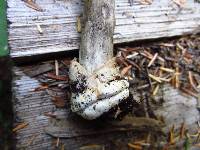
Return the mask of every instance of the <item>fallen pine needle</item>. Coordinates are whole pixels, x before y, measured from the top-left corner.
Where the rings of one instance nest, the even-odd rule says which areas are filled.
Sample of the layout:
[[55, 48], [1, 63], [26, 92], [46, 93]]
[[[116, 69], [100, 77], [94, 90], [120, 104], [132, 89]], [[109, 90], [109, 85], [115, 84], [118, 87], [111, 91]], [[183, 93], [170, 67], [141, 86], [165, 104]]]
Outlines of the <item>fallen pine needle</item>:
[[81, 30], [81, 20], [80, 16], [78, 17], [77, 18], [77, 32], [79, 32], [80, 34]]
[[59, 147], [60, 140], [59, 136], [57, 139], [56, 146], [57, 147]]
[[55, 66], [56, 76], [60, 75], [59, 74], [59, 65], [57, 60], [55, 60]]
[[25, 3], [27, 7], [31, 8], [37, 11], [43, 11], [41, 7], [39, 7], [39, 5], [35, 3], [31, 0], [24, 0]]
[[169, 68], [161, 67], [160, 66], [160, 70], [168, 72], [173, 73], [176, 71], [174, 70]]
[[192, 86], [195, 91], [198, 91], [196, 89], [196, 85], [195, 87], [193, 76], [191, 71], [188, 71], [188, 77], [190, 85]]
[[148, 67], [149, 67], [153, 64], [156, 59], [158, 55], [158, 53], [156, 53], [151, 60], [148, 65]]
[[160, 83], [162, 83], [162, 82], [159, 77], [157, 77], [151, 74], [148, 74], [150, 78], [151, 78], [156, 81]]
[[126, 56], [127, 59], [129, 59], [133, 58], [139, 54], [140, 53], [136, 52], [130, 55]]
[[122, 69], [121, 74], [123, 76], [127, 74], [128, 72], [132, 67], [132, 65], [130, 65]]
[[153, 96], [155, 96], [157, 93], [159, 89], [159, 83], [155, 88], [153, 92]]
[[158, 77], [161, 81], [168, 82], [172, 81], [171, 80], [171, 78], [166, 78]]
[[142, 150], [142, 146], [140, 145], [139, 145], [128, 143], [128, 146], [131, 148], [138, 150]]
[[184, 121], [181, 125], [180, 132], [180, 139], [182, 139], [184, 137], [185, 133], [185, 125]]
[[178, 73], [179, 75], [179, 67], [177, 65], [176, 69], [175, 80], [175, 87], [178, 88], [179, 88], [180, 84], [179, 77]]
[[182, 91], [187, 94], [191, 96], [193, 96], [197, 98], [199, 98], [199, 96], [195, 93], [190, 90], [183, 87], [182, 86], [181, 91]]
[[18, 125], [11, 131], [15, 132], [26, 127], [27, 125], [28, 127], [28, 123], [22, 123]]
[[171, 145], [175, 144], [174, 133], [174, 124], [170, 130], [170, 136], [169, 134], [170, 138], [169, 136], [169, 142]]

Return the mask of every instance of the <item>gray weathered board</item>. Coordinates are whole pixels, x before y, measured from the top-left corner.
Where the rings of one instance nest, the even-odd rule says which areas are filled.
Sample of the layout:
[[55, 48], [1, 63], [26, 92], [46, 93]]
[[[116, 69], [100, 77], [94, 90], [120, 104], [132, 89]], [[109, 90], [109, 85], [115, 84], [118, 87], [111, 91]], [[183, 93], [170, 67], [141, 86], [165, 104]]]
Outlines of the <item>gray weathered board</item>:
[[[10, 25], [8, 29], [9, 35], [9, 41], [11, 53], [10, 53], [12, 57], [19, 57], [36, 55], [57, 52], [73, 50], [79, 48], [80, 35], [77, 32], [76, 27], [77, 17], [81, 15], [83, 8], [83, 4], [81, 0], [36, 0], [36, 2], [44, 11], [42, 12], [36, 11], [26, 6], [24, 1], [20, 0], [8, 0], [8, 7], [7, 14]], [[129, 0], [116, 0], [116, 10], [115, 8], [116, 23], [114, 35], [114, 43], [130, 42], [135, 40], [159, 38], [162, 37], [168, 37], [191, 33], [198, 30], [200, 25], [200, 4], [194, 0], [187, 0], [184, 8], [179, 7], [171, 0], [154, 0], [151, 5], [143, 5], [138, 2], [141, 0], [135, 0], [132, 6], [130, 5]], [[43, 34], [38, 33], [37, 24], [39, 24], [43, 30]]]
[[[66, 108], [56, 108], [51, 99], [52, 91], [47, 90], [37, 91], [32, 91], [36, 88], [41, 86], [39, 81], [35, 78], [25, 74], [25, 70], [31, 66], [27, 67], [14, 67], [13, 71], [15, 75], [13, 81], [13, 103], [15, 118], [15, 124], [21, 122], [25, 122], [30, 124], [28, 126], [20, 130], [16, 134], [16, 138], [17, 140], [16, 145], [17, 149], [38, 150], [56, 149], [55, 136], [60, 132], [62, 132], [61, 136], [66, 138], [60, 138], [60, 142], [59, 147], [63, 144], [65, 145], [65, 149], [70, 150], [75, 150], [84, 145], [93, 144], [98, 144], [108, 147], [105, 149], [120, 149], [120, 147], [113, 147], [117, 143], [123, 143], [127, 149], [127, 142], [131, 141], [134, 134], [138, 134], [135, 129], [133, 133], [126, 134], [123, 132], [112, 132], [105, 134], [105, 131], [112, 128], [108, 127], [99, 131], [92, 128], [92, 132], [97, 132], [97, 134], [90, 134], [88, 136], [84, 135], [91, 130], [87, 129], [82, 133], [84, 136], [76, 137], [81, 134], [80, 131], [82, 132], [80, 126], [84, 125], [80, 119], [75, 121], [75, 124], [71, 125], [70, 118], [73, 118], [73, 114], [70, 112], [69, 101], [70, 100], [66, 100], [67, 104]], [[168, 129], [174, 124], [176, 128], [180, 128], [181, 123], [185, 122], [187, 128], [197, 131], [198, 127], [196, 123], [200, 118], [199, 112], [196, 108], [198, 103], [196, 99], [192, 97], [186, 95], [182, 95], [178, 90], [171, 88], [173, 87], [166, 86], [164, 90], [163, 97], [164, 103], [159, 107], [154, 109], [157, 115], [163, 116], [166, 122]], [[47, 117], [44, 113], [52, 113], [56, 115], [59, 119], [64, 119], [69, 123], [64, 126], [64, 128], [60, 127], [59, 130], [51, 126], [53, 121], [51, 117]], [[65, 93], [56, 91], [56, 95], [61, 95]], [[108, 125], [104, 122], [100, 122], [98, 125], [102, 124], [106, 127]], [[148, 129], [139, 132], [139, 136]], [[47, 133], [44, 131], [47, 130]], [[93, 127], [97, 127], [90, 125]]]

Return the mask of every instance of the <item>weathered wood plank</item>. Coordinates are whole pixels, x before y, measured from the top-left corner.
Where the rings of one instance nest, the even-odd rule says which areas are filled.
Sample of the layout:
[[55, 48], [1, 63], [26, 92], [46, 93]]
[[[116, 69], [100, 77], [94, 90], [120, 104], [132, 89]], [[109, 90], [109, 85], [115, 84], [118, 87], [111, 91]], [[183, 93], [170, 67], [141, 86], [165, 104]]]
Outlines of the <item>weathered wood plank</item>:
[[[9, 33], [9, 42], [12, 57], [30, 56], [48, 53], [65, 51], [77, 49], [79, 48], [80, 38], [80, 34], [76, 30], [76, 25], [77, 17], [80, 16], [83, 11], [83, 3], [79, 0], [70, 1], [66, 0], [37, 0], [36, 3], [45, 10], [42, 12], [38, 12], [27, 7], [23, 1], [19, 0], [8, 0], [8, 8], [7, 13], [10, 24], [8, 29]], [[200, 3], [194, 2], [194, 0], [188, 0], [184, 8], [180, 8], [170, 0], [165, 0], [155, 1], [150, 5], [141, 5], [138, 1], [134, 1], [134, 5], [130, 6], [129, 0], [116, 0], [115, 15], [116, 19], [116, 23], [114, 35], [114, 43], [130, 42], [135, 40], [150, 39], [164, 37], [168, 37], [190, 33], [197, 30], [200, 25]], [[42, 34], [37, 31], [37, 24], [40, 24], [44, 33]]]
[[[56, 126], [62, 126], [56, 122], [52, 119], [44, 114], [47, 113], [51, 113], [57, 116], [59, 120], [63, 120], [68, 123], [64, 125], [63, 138], [59, 139], [61, 144], [65, 144], [66, 148], [75, 150], [82, 146], [86, 144], [101, 144], [108, 147], [107, 149], [117, 149], [120, 147], [109, 147], [111, 143], [115, 141], [123, 139], [123, 143], [127, 149], [127, 142], [131, 140], [134, 136], [133, 134], [138, 134], [136, 127], [132, 135], [129, 131], [129, 136], [122, 132], [109, 132], [105, 134], [94, 134], [96, 130], [95, 129], [85, 130], [81, 130], [80, 126], [81, 127], [87, 126], [87, 128], [96, 127], [102, 124], [105, 128], [100, 128], [97, 133], [102, 133], [102, 129], [106, 130], [110, 129], [108, 124], [104, 122], [99, 122], [94, 126], [91, 124], [95, 122], [89, 122], [89, 127], [85, 121], [86, 120], [82, 120], [70, 112], [69, 100], [67, 101], [68, 105], [64, 108], [56, 108], [52, 101], [52, 91], [34, 91], [34, 89], [40, 87], [40, 82], [36, 78], [32, 78], [24, 73], [24, 69], [25, 70], [31, 67], [14, 67], [13, 71], [15, 75], [13, 82], [13, 105], [15, 116], [15, 123], [23, 122], [30, 123], [26, 128], [19, 130], [16, 134], [16, 138], [17, 140], [16, 145], [17, 149], [21, 149], [21, 148], [37, 150], [42, 149], [54, 149], [56, 144], [55, 143], [56, 139], [49, 135], [43, 130], [47, 129], [51, 129], [52, 123], [57, 124]], [[161, 93], [164, 103], [159, 107], [154, 108], [157, 116], [161, 116], [165, 119], [167, 132], [171, 126], [175, 124], [175, 129], [179, 129], [181, 123], [185, 122], [186, 126], [189, 130], [197, 130], [198, 126], [196, 122], [200, 119], [199, 111], [197, 109], [198, 104], [196, 99], [192, 97], [183, 95], [180, 91], [169, 86], [165, 86]], [[78, 135], [85, 133], [92, 130], [93, 131], [91, 135], [88, 133], [89, 136], [84, 135], [83, 137]], [[61, 95], [67, 91], [57, 91], [56, 94]], [[34, 136], [36, 137], [31, 144], [27, 145]], [[58, 134], [54, 127], [51, 132]], [[143, 134], [143, 131], [139, 130], [139, 135]], [[68, 138], [75, 136], [79, 136], [75, 138]], [[146, 132], [145, 128], [144, 132]], [[59, 132], [62, 130], [58, 130]], [[135, 124], [136, 122], [132, 123]]]

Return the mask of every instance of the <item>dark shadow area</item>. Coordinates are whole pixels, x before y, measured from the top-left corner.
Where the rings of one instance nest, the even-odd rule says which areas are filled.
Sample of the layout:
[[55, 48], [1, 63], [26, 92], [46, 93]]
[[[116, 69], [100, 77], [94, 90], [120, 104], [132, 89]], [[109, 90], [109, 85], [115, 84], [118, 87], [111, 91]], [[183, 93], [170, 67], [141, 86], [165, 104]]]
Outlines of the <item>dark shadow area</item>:
[[11, 97], [12, 99], [11, 84], [12, 77], [11, 66], [12, 66], [11, 59], [8, 57], [1, 57], [0, 60], [0, 148], [1, 150], [5, 150], [14, 149], [13, 145], [12, 130], [13, 115], [12, 104]]

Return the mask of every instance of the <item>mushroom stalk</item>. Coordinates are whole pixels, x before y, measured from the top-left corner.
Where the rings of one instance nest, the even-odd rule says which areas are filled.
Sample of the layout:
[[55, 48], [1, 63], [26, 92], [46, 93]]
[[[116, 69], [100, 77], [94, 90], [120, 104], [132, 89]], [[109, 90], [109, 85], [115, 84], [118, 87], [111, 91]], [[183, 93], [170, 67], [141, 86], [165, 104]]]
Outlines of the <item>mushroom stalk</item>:
[[104, 113], [109, 111], [110, 109], [118, 104], [129, 96], [129, 89], [128, 91], [129, 84], [127, 80], [120, 75], [119, 68], [116, 64], [115, 59], [113, 59], [113, 37], [115, 20], [114, 15], [114, 0], [84, 0], [85, 4], [85, 7], [83, 19], [83, 24], [80, 48], [79, 59], [79, 64], [75, 59], [71, 63], [69, 72], [69, 76], [72, 81], [74, 87], [72, 92], [71, 103], [71, 107], [72, 111], [80, 115], [84, 118], [90, 120], [95, 119], [100, 116]]
[[114, 11], [115, 7], [115, 1], [113, 0], [84, 0], [85, 4], [83, 18], [83, 26], [82, 31], [80, 48], [79, 55], [79, 63], [84, 66], [85, 66], [86, 70], [90, 72], [91, 73], [96, 69], [100, 67], [109, 60], [113, 57], [113, 38], [115, 19]]

